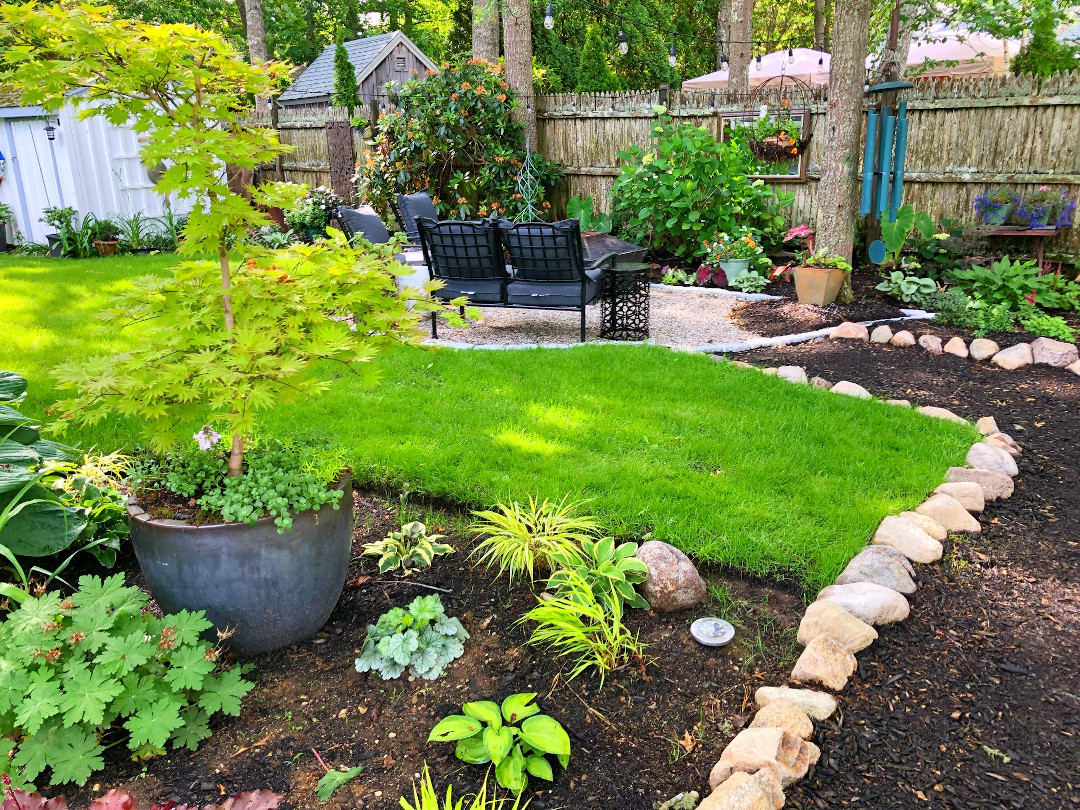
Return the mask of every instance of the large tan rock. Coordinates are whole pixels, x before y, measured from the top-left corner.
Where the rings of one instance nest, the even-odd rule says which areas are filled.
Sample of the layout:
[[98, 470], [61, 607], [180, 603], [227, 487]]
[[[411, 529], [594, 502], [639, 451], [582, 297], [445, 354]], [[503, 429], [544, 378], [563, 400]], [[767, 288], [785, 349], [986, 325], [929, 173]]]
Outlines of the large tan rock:
[[836, 580], [836, 584], [848, 584], [856, 582], [872, 582], [904, 594], [915, 593], [916, 586], [912, 578], [914, 572], [908, 558], [890, 545], [879, 544], [869, 546], [853, 558]]
[[909, 605], [904, 596], [893, 590], [873, 583], [851, 583], [847, 584], [827, 586], [818, 594], [818, 598], [837, 603], [853, 615], [865, 622], [874, 626], [900, 621], [907, 618], [910, 610]]
[[912, 332], [905, 330], [900, 330], [895, 333], [889, 341], [891, 345], [902, 347], [910, 347], [916, 345], [916, 339]]
[[941, 524], [931, 518], [913, 511], [904, 511], [898, 516], [916, 525], [934, 539], [942, 542], [946, 539], [948, 532]]
[[933, 519], [950, 531], [957, 532], [977, 533], [981, 531], [980, 523], [954, 498], [945, 494], [937, 494], [932, 496], [919, 506], [916, 511]]
[[819, 635], [808, 644], [797, 661], [790, 676], [793, 681], [810, 684], [819, 684], [832, 691], [842, 691], [851, 676], [856, 670], [857, 662], [853, 654], [836, 641], [827, 635]]
[[989, 470], [1014, 477], [1018, 474], [1018, 467], [1012, 456], [1005, 449], [983, 442], [973, 444], [966, 457], [966, 461], [972, 468]]
[[962, 424], [966, 423], [965, 419], [947, 409], [934, 406], [921, 406], [917, 408], [918, 412], [931, 417], [944, 419], [950, 421]]
[[962, 358], [967, 358], [969, 355], [969, 350], [963, 339], [957, 336], [950, 339], [943, 347], [943, 352]]
[[918, 337], [918, 344], [927, 351], [933, 354], [940, 355], [943, 351], [941, 338], [934, 335], [925, 334]]
[[1075, 362], [1067, 367], [1067, 371], [1071, 372], [1076, 375], [1080, 376], [1080, 361]]
[[1014, 370], [1026, 366], [1031, 365], [1033, 361], [1033, 357], [1030, 345], [1025, 343], [1020, 343], [1006, 349], [1003, 349], [993, 356], [991, 362], [996, 365], [1006, 370]]
[[780, 810], [786, 801], [779, 778], [772, 769], [766, 768], [753, 773], [735, 772], [723, 782], [708, 796], [698, 806], [697, 810]]
[[948, 471], [948, 481], [953, 482], [971, 482], [979, 484], [983, 490], [985, 501], [991, 501], [1010, 498], [1014, 491], [1014, 481], [1009, 475], [988, 470], [980, 470], [958, 467], [951, 467]]
[[837, 383], [832, 387], [831, 391], [838, 393], [869, 400], [872, 396], [865, 388], [855, 383], [848, 381], [842, 381]]
[[811, 765], [816, 763], [820, 754], [817, 746], [792, 733], [779, 728], [747, 728], [739, 733], [724, 750], [710, 773], [710, 784], [714, 789], [736, 772], [754, 773], [770, 768], [778, 777], [783, 788], [803, 778]]
[[886, 344], [893, 338], [893, 330], [886, 324], [882, 324], [875, 327], [870, 334], [870, 343]]
[[872, 544], [891, 547], [915, 563], [931, 563], [941, 559], [943, 552], [942, 543], [932, 537], [912, 522], [897, 516], [886, 516], [875, 532]]
[[978, 361], [985, 360], [991, 358], [1000, 351], [1000, 346], [994, 341], [983, 338], [978, 338], [971, 341], [969, 348], [969, 353], [971, 358]]
[[806, 712], [809, 717], [816, 720], [824, 720], [831, 716], [836, 710], [838, 705], [836, 698], [826, 693], [808, 689], [797, 689], [786, 687], [759, 687], [755, 693], [755, 703], [761, 709], [778, 700], [785, 700], [794, 704]]
[[805, 647], [815, 638], [821, 635], [827, 635], [853, 654], [871, 645], [878, 638], [878, 633], [872, 626], [857, 618], [837, 603], [826, 600], [818, 600], [808, 606], [799, 625], [798, 634], [798, 642]]
[[972, 482], [947, 482], [939, 486], [934, 490], [934, 494], [944, 494], [954, 497], [969, 513], [980, 514], [985, 508], [985, 498], [983, 490], [979, 484]]
[[793, 383], [804, 384], [808, 382], [807, 375], [804, 368], [797, 366], [782, 366], [777, 369], [776, 376]]
[[758, 711], [750, 724], [749, 728], [779, 728], [797, 735], [803, 739], [809, 739], [814, 734], [814, 727], [808, 715], [798, 706], [789, 700], [777, 700], [770, 703]]
[[866, 343], [869, 339], [869, 332], [866, 326], [852, 322], [844, 322], [833, 329], [830, 335], [830, 339], [847, 339], [860, 340]]
[[688, 556], [675, 547], [660, 541], [650, 540], [639, 548], [636, 557], [647, 566], [648, 570], [642, 593], [647, 602], [655, 609], [666, 611], [674, 611], [692, 607], [700, 602], [707, 593], [707, 585]]
[[999, 432], [999, 429], [995, 419], [993, 416], [984, 416], [977, 420], [976, 427], [983, 436], [987, 436]]
[[1065, 368], [1080, 360], [1080, 354], [1075, 344], [1060, 341], [1045, 337], [1040, 337], [1032, 342], [1031, 349], [1034, 363], [1056, 367]]
[[1022, 449], [1018, 443], [1008, 434], [998, 431], [985, 437], [982, 442], [1003, 449], [1016, 459], [1022, 455]]

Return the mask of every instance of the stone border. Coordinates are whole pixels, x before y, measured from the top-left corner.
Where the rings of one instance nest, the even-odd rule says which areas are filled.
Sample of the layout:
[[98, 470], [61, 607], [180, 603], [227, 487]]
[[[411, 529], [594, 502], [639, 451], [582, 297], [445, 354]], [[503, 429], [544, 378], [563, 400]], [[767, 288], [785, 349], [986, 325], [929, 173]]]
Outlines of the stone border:
[[888, 344], [899, 347], [912, 347], [918, 345], [928, 352], [936, 355], [947, 354], [979, 361], [987, 360], [1000, 368], [1010, 371], [1034, 364], [1066, 369], [1080, 377], [1080, 351], [1076, 345], [1041, 336], [1030, 343], [1019, 343], [1002, 350], [994, 340], [975, 338], [969, 345], [959, 336], [953, 337], [943, 344], [941, 337], [925, 333], [917, 338], [910, 331], [904, 330], [894, 333], [890, 327], [883, 323], [870, 331], [867, 324], [857, 324], [848, 322], [836, 327], [827, 334], [830, 339], [848, 339], [880, 344]]
[[[966, 467], [950, 467], [945, 480], [917, 509], [882, 519], [869, 546], [854, 557], [832, 585], [822, 589], [801, 619], [797, 639], [804, 648], [788, 679], [796, 686], [760, 686], [754, 693], [758, 710], [751, 723], [728, 744], [710, 773], [711, 792], [697, 810], [777, 810], [785, 805], [784, 788], [804, 778], [821, 753], [809, 739], [814, 734], [813, 720], [825, 720], [839, 708], [837, 693], [842, 692], [857, 669], [856, 653], [870, 646], [879, 637], [877, 627], [906, 619], [911, 609], [905, 595], [916, 592], [915, 566], [939, 562], [948, 533], [977, 533], [982, 530], [977, 518], [988, 502], [1011, 497], [1018, 469], [1015, 460], [1023, 451], [1011, 437], [999, 431], [993, 416], [979, 418], [975, 426], [985, 438], [968, 449]], [[802, 366], [787, 366], [765, 371], [797, 384], [810, 384]], [[872, 394], [853, 382], [841, 381], [830, 390], [869, 399]], [[928, 406], [917, 409], [929, 417], [967, 422], [947, 409]], [[884, 400], [891, 404], [911, 407], [905, 400]], [[820, 377], [811, 383], [825, 388]]]

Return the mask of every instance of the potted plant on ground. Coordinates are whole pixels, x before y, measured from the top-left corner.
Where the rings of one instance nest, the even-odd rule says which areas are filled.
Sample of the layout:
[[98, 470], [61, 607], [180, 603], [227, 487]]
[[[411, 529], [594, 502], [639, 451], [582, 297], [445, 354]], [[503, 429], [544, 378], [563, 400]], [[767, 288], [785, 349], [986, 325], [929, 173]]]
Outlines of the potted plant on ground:
[[70, 251], [72, 229], [72, 220], [77, 213], [73, 207], [58, 207], [50, 206], [43, 209], [39, 221], [54, 228], [56, 232], [45, 234], [48, 245], [48, 257], [62, 257]]
[[712, 242], [705, 242], [706, 253], [701, 266], [713, 269], [719, 267], [723, 272], [729, 286], [750, 269], [751, 262], [755, 263], [765, 255], [754, 234], [744, 228], [734, 236], [724, 233], [717, 235]]
[[304, 195], [284, 216], [284, 221], [288, 228], [303, 236], [307, 241], [311, 242], [326, 235], [326, 231], [335, 210], [344, 203], [341, 197], [325, 187], [318, 187]]
[[7, 224], [14, 222], [14, 215], [11, 207], [6, 204], [0, 203], [0, 252], [8, 250], [9, 244], [7, 238]]
[[100, 219], [95, 218], [93, 222], [93, 245], [101, 256], [111, 256], [116, 254], [118, 248], [121, 231], [117, 223], [108, 218]]
[[1015, 207], [1017, 199], [1017, 195], [1000, 187], [995, 187], [982, 194], [976, 195], [973, 207], [977, 214], [982, 217], [984, 224], [996, 226], [1003, 225], [1008, 219]]
[[[55, 407], [61, 431], [68, 424], [94, 425], [112, 414], [139, 420], [155, 455], [143, 466], [129, 510], [132, 542], [150, 590], [166, 612], [203, 610], [237, 653], [250, 654], [281, 647], [313, 634], [328, 619], [343, 586], [351, 554], [351, 484], [338, 454], [321, 446], [306, 454], [272, 437], [254, 440], [257, 413], [277, 403], [320, 394], [330, 385], [311, 366], [322, 359], [359, 374], [387, 343], [414, 340], [422, 313], [444, 310], [449, 321], [463, 323], [455, 309], [465, 301], [433, 302], [425, 290], [397, 290], [394, 275], [404, 272], [387, 252], [357, 253], [337, 230], [324, 243], [275, 251], [246, 246], [244, 258], [234, 264], [228, 248], [238, 234], [268, 222], [253, 203], [230, 190], [223, 167], [263, 165], [286, 151], [270, 130], [245, 127], [242, 118], [252, 96], [271, 96], [287, 73], [281, 64], [250, 65], [222, 36], [190, 27], [113, 19], [92, 7], [0, 6], [3, 29], [19, 60], [2, 66], [26, 103], [59, 110], [74, 87], [85, 88], [83, 117], [99, 115], [147, 134], [142, 153], [149, 163], [169, 162], [155, 190], [193, 204], [179, 249], [190, 257], [218, 256], [184, 262], [168, 275], [141, 278], [105, 315], [139, 331], [132, 349], [124, 354], [71, 361], [56, 370], [61, 388], [74, 393]], [[249, 189], [256, 203], [291, 207], [306, 189], [282, 183]], [[202, 422], [194, 437], [202, 453], [177, 447], [179, 439]]]
[[851, 266], [844, 258], [821, 252], [814, 254], [804, 254], [794, 272], [796, 291], [799, 303], [825, 306], [834, 302], [847, 274], [853, 270]]

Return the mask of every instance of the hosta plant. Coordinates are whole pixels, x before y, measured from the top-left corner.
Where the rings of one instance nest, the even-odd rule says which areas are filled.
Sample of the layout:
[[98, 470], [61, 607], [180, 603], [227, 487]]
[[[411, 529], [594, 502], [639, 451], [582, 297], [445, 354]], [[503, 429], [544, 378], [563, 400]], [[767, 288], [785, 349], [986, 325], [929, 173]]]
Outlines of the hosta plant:
[[539, 502], [531, 496], [527, 506], [515, 501], [507, 505], [500, 504], [493, 510], [480, 511], [472, 513], [479, 519], [472, 527], [472, 531], [483, 538], [472, 552], [488, 567], [498, 567], [499, 576], [509, 571], [511, 585], [517, 578], [524, 576], [531, 582], [537, 575], [553, 571], [557, 560], [580, 559], [581, 542], [599, 535], [599, 523], [591, 516], [579, 514], [580, 502], [570, 502], [567, 497], [558, 502], [548, 501]]
[[[233, 810], [276, 810], [284, 796], [270, 791], [261, 790], [257, 791], [240, 793], [226, 799], [222, 804], [211, 804], [196, 806], [167, 802], [163, 805], [153, 804], [148, 810]], [[68, 810], [68, 806], [63, 796], [48, 799], [41, 795], [20, 790], [9, 790], [3, 802], [0, 806], [0, 810]], [[128, 793], [117, 790], [111, 790], [105, 795], [93, 800], [88, 806], [88, 810], [140, 810], [140, 806]]]
[[586, 539], [581, 543], [581, 557], [558, 558], [558, 566], [548, 581], [549, 588], [557, 592], [565, 589], [572, 593], [571, 582], [573, 574], [587, 582], [596, 601], [606, 603], [617, 600], [636, 608], [649, 609], [649, 604], [635, 589], [635, 585], [642, 583], [647, 579], [648, 567], [636, 557], [638, 547], [637, 543], [627, 542], [617, 546], [611, 537], [597, 541]]
[[67, 599], [52, 591], [37, 597], [21, 594], [21, 603], [0, 625], [0, 733], [16, 741], [0, 757], [0, 771], [13, 774], [23, 786], [37, 780], [48, 768], [52, 784], [71, 782], [83, 785], [94, 771], [102, 768], [104, 748], [123, 742], [136, 759], [165, 753], [166, 747], [195, 749], [210, 734], [209, 719], [214, 713], [239, 714], [241, 699], [253, 686], [242, 679], [242, 668], [218, 669], [218, 649], [200, 638], [212, 626], [201, 613], [182, 612], [158, 618], [149, 611], [149, 598], [137, 589], [124, 586], [122, 574], [107, 578], [81, 577], [78, 589]]
[[414, 780], [412, 788], [412, 803], [402, 796], [399, 800], [399, 807], [403, 810], [518, 810], [522, 807], [520, 794], [512, 800], [497, 795], [497, 791], [489, 789], [489, 777], [485, 776], [478, 792], [468, 799], [460, 798], [454, 801], [452, 785], [448, 784], [446, 791], [441, 802], [432, 781], [429, 768], [425, 762], [418, 785]]
[[433, 680], [439, 676], [448, 664], [462, 655], [464, 651], [463, 642], [470, 636], [457, 618], [447, 617], [438, 594], [414, 598], [408, 609], [396, 607], [379, 617], [375, 625], [370, 625], [360, 657], [354, 661], [357, 672], [377, 671], [384, 680], [397, 678], [408, 668], [413, 676]]
[[922, 303], [938, 289], [934, 279], [907, 275], [902, 270], [893, 270], [885, 280], [876, 285], [876, 289], [880, 290], [900, 299], [906, 303]]
[[519, 795], [527, 787], [529, 775], [552, 782], [553, 772], [548, 756], [555, 756], [563, 769], [567, 767], [571, 752], [569, 736], [561, 725], [551, 717], [540, 714], [535, 702], [536, 693], [521, 693], [509, 696], [499, 705], [492, 701], [477, 701], [463, 704], [463, 715], [451, 715], [440, 721], [429, 734], [428, 741], [456, 741], [455, 756], [464, 762], [471, 764], [494, 764], [497, 784]]
[[379, 573], [385, 573], [401, 568], [408, 574], [431, 565], [434, 557], [454, 553], [454, 548], [448, 544], [437, 542], [444, 536], [437, 534], [428, 535], [425, 524], [414, 520], [402, 527], [400, 531], [391, 532], [383, 540], [364, 545], [364, 556], [375, 556], [379, 558], [378, 565]]

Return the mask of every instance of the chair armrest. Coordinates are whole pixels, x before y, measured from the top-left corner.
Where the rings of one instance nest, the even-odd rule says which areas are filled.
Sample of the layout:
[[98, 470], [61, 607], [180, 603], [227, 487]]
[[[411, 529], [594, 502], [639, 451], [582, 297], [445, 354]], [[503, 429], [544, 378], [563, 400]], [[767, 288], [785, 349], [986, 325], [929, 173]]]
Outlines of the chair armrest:
[[616, 262], [616, 258], [619, 254], [615, 252], [611, 252], [600, 257], [587, 264], [585, 269], [589, 270], [598, 268], [605, 264], [608, 269], [614, 269]]

